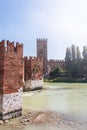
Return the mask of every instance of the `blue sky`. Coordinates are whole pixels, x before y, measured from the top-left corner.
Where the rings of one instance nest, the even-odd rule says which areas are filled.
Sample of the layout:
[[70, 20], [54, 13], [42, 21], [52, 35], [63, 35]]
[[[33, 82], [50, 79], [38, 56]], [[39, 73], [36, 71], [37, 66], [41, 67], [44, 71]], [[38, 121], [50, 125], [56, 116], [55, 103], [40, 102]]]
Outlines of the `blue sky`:
[[48, 58], [51, 59], [64, 59], [65, 55], [66, 47], [71, 46], [71, 44], [75, 44], [75, 45], [80, 47], [80, 48], [82, 52], [82, 47], [87, 44], [87, 0], [0, 0], [0, 42], [3, 38], [4, 39], [12, 41], [17, 41], [24, 44], [24, 55], [33, 56], [37, 55], [36, 54], [36, 39], [39, 38], [47, 38], [48, 40]]

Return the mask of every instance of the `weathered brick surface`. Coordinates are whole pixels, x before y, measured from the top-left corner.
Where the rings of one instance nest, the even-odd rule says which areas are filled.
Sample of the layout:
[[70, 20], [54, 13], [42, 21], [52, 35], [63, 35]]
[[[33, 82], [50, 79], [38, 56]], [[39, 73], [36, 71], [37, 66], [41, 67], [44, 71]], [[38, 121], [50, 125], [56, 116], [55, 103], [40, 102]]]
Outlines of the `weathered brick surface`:
[[31, 57], [27, 58], [29, 57], [24, 57], [24, 77], [25, 81], [30, 80], [30, 79], [33, 80], [41, 80], [43, 77], [43, 60], [35, 57]]
[[5, 42], [4, 39], [1, 43], [0, 41], [0, 92], [2, 95], [2, 91], [3, 81], [3, 73], [4, 61], [4, 55], [5, 47], [4, 46]]
[[58, 65], [63, 69], [64, 69], [65, 65], [65, 61], [63, 60], [56, 60], [50, 59], [52, 60], [48, 60], [47, 66], [48, 70], [48, 74], [49, 73], [55, 69]]
[[[23, 44], [16, 43], [16, 45], [14, 45], [14, 42], [6, 41], [4, 40], [0, 42], [0, 109], [1, 107], [0, 112], [0, 114], [2, 114], [1, 118], [5, 117], [4, 112], [6, 115], [6, 117], [9, 117], [9, 114], [7, 113], [10, 113], [10, 118], [11, 116], [11, 112], [15, 113], [14, 112], [15, 110], [22, 109], [22, 98], [19, 97], [22, 97], [22, 93], [19, 92], [20, 88], [22, 91], [23, 81]], [[17, 107], [20, 106], [20, 108]], [[12, 101], [15, 100], [14, 102]], [[16, 97], [15, 95], [16, 93]], [[12, 95], [14, 96], [11, 96]]]
[[[13, 42], [11, 43], [8, 41], [2, 41], [0, 44], [0, 86], [2, 89], [3, 93], [7, 94], [8, 93], [17, 92], [21, 85], [22, 85], [23, 79], [23, 45], [18, 43], [17, 42], [15, 47]], [[6, 43], [6, 48], [5, 46]]]

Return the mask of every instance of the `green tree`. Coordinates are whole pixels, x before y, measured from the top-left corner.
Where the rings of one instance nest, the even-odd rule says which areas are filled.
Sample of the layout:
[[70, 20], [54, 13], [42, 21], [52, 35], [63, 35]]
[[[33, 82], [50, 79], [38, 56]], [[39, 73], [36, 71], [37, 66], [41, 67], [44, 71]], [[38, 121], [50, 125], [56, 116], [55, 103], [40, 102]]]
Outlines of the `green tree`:
[[80, 69], [81, 65], [80, 67], [81, 61], [81, 56], [80, 52], [79, 47], [77, 47], [74, 45], [72, 45], [70, 49], [69, 46], [66, 50], [65, 62], [66, 68], [67, 73], [71, 76], [70, 77], [76, 78], [79, 77], [80, 73]]
[[78, 61], [81, 60], [81, 55], [78, 45], [76, 49], [77, 53], [76, 57]]
[[83, 72], [86, 76], [86, 80], [87, 78], [87, 46], [84, 46], [83, 49], [83, 53], [82, 51], [83, 57]]
[[61, 73], [64, 73], [63, 69], [59, 66], [61, 65], [57, 65], [55, 69], [54, 70], [50, 72], [50, 77], [55, 77], [53, 78], [60, 76]]
[[76, 57], [76, 49], [75, 45], [72, 45], [71, 48], [71, 55], [72, 61], [75, 61]]
[[71, 67], [71, 51], [69, 46], [67, 49], [66, 47], [66, 51], [65, 62], [65, 67], [68, 75], [71, 77], [72, 68]]
[[76, 73], [76, 74], [77, 79], [80, 75], [81, 77], [81, 55], [78, 45], [76, 48], [76, 71], [75, 69]]
[[71, 64], [72, 72], [71, 73], [72, 77], [76, 77], [76, 70], [75, 72], [76, 68], [76, 49], [75, 45], [72, 45], [71, 48]]

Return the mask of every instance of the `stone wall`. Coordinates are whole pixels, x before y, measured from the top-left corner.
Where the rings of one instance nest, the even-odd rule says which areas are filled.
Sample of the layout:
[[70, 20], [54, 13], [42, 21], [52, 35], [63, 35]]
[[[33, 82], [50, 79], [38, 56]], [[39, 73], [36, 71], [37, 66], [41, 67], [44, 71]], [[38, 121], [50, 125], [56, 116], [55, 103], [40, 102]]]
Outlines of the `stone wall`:
[[0, 113], [2, 113], [2, 109], [3, 105], [2, 100], [3, 102], [3, 97], [1, 93], [0, 96]]
[[43, 79], [41, 80], [29, 80], [25, 82], [25, 86], [24, 91], [33, 90], [37, 89], [41, 89], [43, 86]]
[[3, 110], [3, 119], [10, 118], [18, 116], [18, 114], [19, 112], [21, 116], [22, 112], [21, 114], [22, 106], [22, 100], [23, 102], [22, 96], [23, 92], [22, 88], [20, 88], [17, 93], [5, 94], [3, 94], [3, 108], [2, 106]]
[[3, 96], [3, 114], [9, 113], [10, 112], [14, 110], [18, 110], [21, 109], [22, 105], [22, 96], [23, 92], [22, 88], [20, 88], [17, 93], [5, 94]]

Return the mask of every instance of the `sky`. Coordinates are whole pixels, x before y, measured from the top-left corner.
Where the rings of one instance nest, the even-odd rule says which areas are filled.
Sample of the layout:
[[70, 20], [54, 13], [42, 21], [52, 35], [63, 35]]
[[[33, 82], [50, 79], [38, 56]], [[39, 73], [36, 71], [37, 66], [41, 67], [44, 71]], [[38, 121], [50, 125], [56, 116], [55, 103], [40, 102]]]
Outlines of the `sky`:
[[24, 56], [36, 56], [36, 39], [39, 38], [47, 38], [48, 40], [48, 59], [64, 59], [65, 57], [66, 48], [71, 46], [73, 44], [80, 47], [81, 52], [84, 45], [87, 45], [87, 0], [0, 0], [0, 41], [4, 39], [6, 40], [23, 43], [24, 45]]

